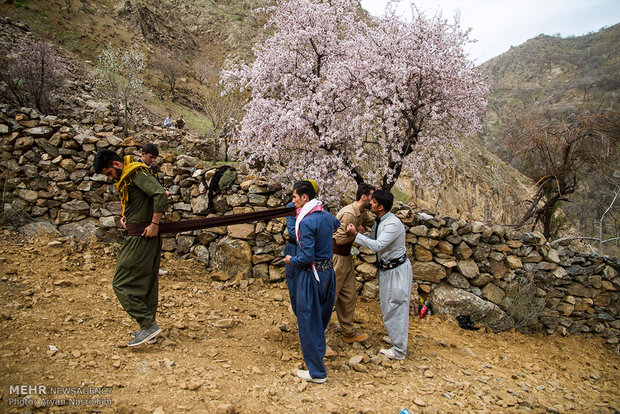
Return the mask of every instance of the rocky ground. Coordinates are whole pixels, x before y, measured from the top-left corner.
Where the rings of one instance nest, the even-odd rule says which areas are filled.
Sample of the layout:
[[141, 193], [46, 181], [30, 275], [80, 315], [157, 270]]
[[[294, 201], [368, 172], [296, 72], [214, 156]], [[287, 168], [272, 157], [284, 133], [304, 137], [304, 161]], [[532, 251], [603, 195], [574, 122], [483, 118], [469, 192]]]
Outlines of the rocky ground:
[[[435, 315], [422, 320], [411, 316], [409, 354], [405, 361], [391, 362], [378, 355], [384, 331], [378, 301], [359, 301], [356, 321], [371, 337], [365, 344], [345, 345], [334, 326], [329, 328], [329, 342], [338, 355], [328, 360], [328, 383], [320, 385], [303, 383], [294, 374], [302, 364], [294, 314], [290, 310], [286, 285], [244, 280], [224, 283], [213, 280], [201, 264], [166, 255], [161, 266], [168, 273], [161, 277], [159, 323], [164, 330], [157, 343], [131, 349], [125, 347], [135, 326], [118, 304], [111, 286], [118, 245], [97, 243], [83, 244], [52, 238], [29, 240], [6, 230], [0, 236], [0, 412], [78, 412], [195, 413], [199, 412], [399, 413], [404, 407], [413, 412], [461, 413], [466, 412], [618, 412], [620, 408], [620, 357], [596, 337], [525, 335], [514, 332], [496, 333], [460, 330], [453, 317]], [[25, 388], [16, 385], [43, 386], [46, 394]]]

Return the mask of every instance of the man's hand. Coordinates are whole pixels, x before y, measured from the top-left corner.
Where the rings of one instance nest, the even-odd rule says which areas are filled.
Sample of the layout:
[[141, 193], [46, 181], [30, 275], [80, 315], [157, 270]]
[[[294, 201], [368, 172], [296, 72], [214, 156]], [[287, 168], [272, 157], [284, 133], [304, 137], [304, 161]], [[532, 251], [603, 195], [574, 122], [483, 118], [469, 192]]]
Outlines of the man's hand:
[[142, 234], [143, 237], [147, 238], [151, 238], [157, 236], [159, 229], [159, 225], [154, 223], [151, 223], [150, 225], [145, 228]]
[[126, 222], [126, 217], [124, 216], [123, 215], [120, 219], [120, 223], [123, 228], [126, 229], [127, 229]]
[[357, 229], [357, 233], [364, 233], [365, 231], [365, 227], [361, 225], [360, 225], [355, 229]]
[[283, 260], [286, 265], [290, 265], [291, 256], [290, 255], [286, 255], [288, 256], [285, 256]]
[[356, 236], [358, 232], [355, 225], [353, 223], [349, 223], [346, 230], [347, 230], [347, 234], [350, 236]]

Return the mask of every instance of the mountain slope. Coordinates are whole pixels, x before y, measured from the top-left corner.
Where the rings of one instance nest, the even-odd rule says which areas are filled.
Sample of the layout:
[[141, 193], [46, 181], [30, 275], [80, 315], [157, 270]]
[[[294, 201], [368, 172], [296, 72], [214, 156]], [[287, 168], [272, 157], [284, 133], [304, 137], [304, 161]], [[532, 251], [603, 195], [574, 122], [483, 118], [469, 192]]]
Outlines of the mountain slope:
[[[123, 1], [107, 0], [39, 0], [26, 3], [6, 2], [0, 6], [0, 12], [14, 20], [22, 19], [33, 30], [46, 36], [91, 64], [106, 46], [125, 47], [136, 45], [146, 53], [150, 64], [164, 53], [171, 52], [186, 65], [184, 75], [178, 83], [179, 96], [174, 99], [167, 94], [162, 75], [151, 65], [147, 77], [147, 83], [154, 93], [146, 102], [147, 108], [160, 120], [169, 113], [184, 115], [192, 131], [205, 133], [209, 121], [201, 109], [210, 85], [201, 85], [193, 76], [194, 64], [204, 59], [218, 69], [226, 59], [248, 59], [254, 44], [266, 35], [263, 26], [266, 16], [252, 12], [256, 7], [266, 4], [268, 0], [127, 0]], [[494, 220], [506, 224], [514, 223], [520, 217], [519, 202], [523, 200], [532, 184], [515, 170], [489, 152], [475, 138], [469, 138], [466, 143], [456, 154], [456, 163], [444, 174], [440, 188], [413, 188], [404, 176], [398, 184], [405, 193], [400, 199], [434, 211], [476, 220]], [[504, 65], [508, 65], [510, 73], [514, 72], [511, 65], [521, 65], [520, 57], [506, 62], [503, 55], [490, 62], [497, 66], [498, 74]], [[512, 110], [509, 104], [493, 99], [502, 108], [496, 112]], [[505, 88], [513, 88], [512, 78], [501, 85]], [[521, 78], [513, 82], [518, 85], [524, 84]]]
[[[620, 111], [620, 23], [613, 26], [585, 36], [565, 38], [543, 35], [537, 36], [480, 66], [490, 85], [489, 104], [485, 118], [485, 132], [482, 137], [486, 147], [519, 169], [502, 136], [503, 128], [509, 121], [537, 111], [552, 110], [557, 113], [569, 113], [586, 109], [593, 111]], [[585, 235], [598, 235], [599, 220], [613, 198], [614, 184], [593, 170], [580, 185], [569, 203], [564, 203], [561, 207], [576, 228]], [[620, 212], [620, 205], [616, 202], [616, 208], [609, 213], [605, 232], [608, 237], [617, 236], [618, 229], [614, 219]], [[615, 181], [620, 177], [619, 169]], [[620, 164], [620, 157], [615, 164]]]

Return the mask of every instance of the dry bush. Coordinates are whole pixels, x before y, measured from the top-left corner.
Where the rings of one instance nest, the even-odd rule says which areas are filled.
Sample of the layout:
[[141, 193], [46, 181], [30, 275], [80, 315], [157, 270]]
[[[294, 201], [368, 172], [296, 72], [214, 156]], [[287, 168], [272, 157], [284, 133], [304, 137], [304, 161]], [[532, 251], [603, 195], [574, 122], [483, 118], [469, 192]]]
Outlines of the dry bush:
[[40, 112], [47, 114], [53, 111], [57, 93], [61, 91], [64, 86], [64, 80], [67, 73], [67, 66], [51, 46], [42, 41], [25, 38], [12, 50], [2, 51], [6, 58], [0, 60], [0, 80], [7, 88], [13, 101], [20, 106], [35, 108]]
[[514, 328], [523, 328], [535, 324], [545, 308], [546, 300], [542, 297], [537, 297], [537, 288], [531, 279], [532, 275], [529, 277], [521, 277], [513, 281], [506, 290], [506, 296], [501, 306], [505, 311], [514, 321]]

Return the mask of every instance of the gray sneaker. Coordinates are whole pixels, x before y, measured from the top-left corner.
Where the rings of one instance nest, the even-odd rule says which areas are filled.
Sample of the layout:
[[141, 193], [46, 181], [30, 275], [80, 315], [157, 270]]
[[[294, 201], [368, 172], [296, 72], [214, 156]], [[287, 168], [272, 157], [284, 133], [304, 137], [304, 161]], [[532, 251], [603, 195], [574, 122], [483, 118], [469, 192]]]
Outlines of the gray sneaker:
[[[157, 343], [157, 338], [155, 337], [145, 342], [148, 344], [153, 344]], [[132, 338], [134, 338], [138, 335], [140, 331], [131, 331], [130, 334]]]
[[155, 338], [161, 331], [156, 322], [152, 326], [147, 329], [139, 331], [135, 338], [128, 343], [128, 346], [131, 347], [140, 345], [146, 342], [151, 339]]

